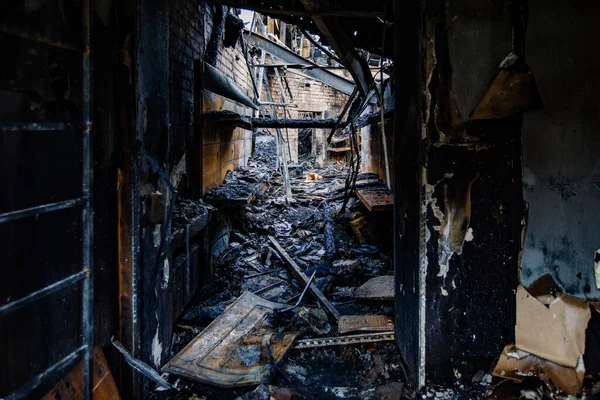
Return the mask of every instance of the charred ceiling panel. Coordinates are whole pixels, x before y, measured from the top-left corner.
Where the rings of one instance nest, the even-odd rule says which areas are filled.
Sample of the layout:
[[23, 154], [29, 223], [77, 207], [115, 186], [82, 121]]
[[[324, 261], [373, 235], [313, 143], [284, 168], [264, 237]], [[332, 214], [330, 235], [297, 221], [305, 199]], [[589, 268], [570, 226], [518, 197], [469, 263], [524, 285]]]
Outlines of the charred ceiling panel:
[[600, 215], [597, 211], [600, 194], [600, 163], [596, 151], [600, 143], [600, 117], [598, 111], [598, 97], [600, 93], [600, 77], [598, 70], [600, 51], [597, 46], [589, 45], [590, 39], [596, 36], [598, 22], [596, 17], [600, 11], [600, 4], [589, 2], [573, 4], [567, 1], [548, 2], [531, 0], [529, 26], [527, 34], [527, 60], [533, 71], [544, 103], [543, 111], [525, 114], [523, 131], [525, 178], [524, 196], [529, 205], [529, 216], [527, 234], [522, 262], [521, 280], [526, 287], [546, 273], [550, 273], [566, 293], [581, 297], [600, 298], [600, 291], [594, 279], [594, 258], [600, 242]]

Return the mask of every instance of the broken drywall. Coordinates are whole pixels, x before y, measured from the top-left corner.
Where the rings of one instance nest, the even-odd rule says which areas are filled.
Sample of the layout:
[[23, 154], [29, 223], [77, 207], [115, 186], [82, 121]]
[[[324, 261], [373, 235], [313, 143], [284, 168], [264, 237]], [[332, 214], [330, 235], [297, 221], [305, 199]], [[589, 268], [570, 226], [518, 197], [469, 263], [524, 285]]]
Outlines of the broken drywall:
[[585, 353], [585, 333], [591, 314], [588, 303], [571, 296], [559, 294], [555, 297], [546, 295], [544, 303], [529, 293], [520, 285], [517, 290], [517, 319], [515, 337], [518, 348], [563, 366], [573, 368], [578, 365], [581, 355]]
[[531, 376], [536, 376], [548, 383], [552, 383], [557, 388], [571, 395], [576, 395], [581, 394], [585, 370], [583, 359], [584, 358], [580, 356], [576, 367], [565, 367], [547, 360], [525, 351], [519, 349], [514, 345], [507, 345], [504, 349], [494, 370], [493, 375], [500, 378], [508, 379], [520, 382]]

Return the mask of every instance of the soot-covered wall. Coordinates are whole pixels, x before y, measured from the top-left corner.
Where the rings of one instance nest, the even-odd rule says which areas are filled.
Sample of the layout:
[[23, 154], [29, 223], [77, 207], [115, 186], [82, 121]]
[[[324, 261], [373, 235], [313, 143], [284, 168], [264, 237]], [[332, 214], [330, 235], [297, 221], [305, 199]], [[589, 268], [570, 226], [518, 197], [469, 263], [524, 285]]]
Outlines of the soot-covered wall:
[[544, 105], [542, 110], [526, 114], [523, 122], [524, 196], [529, 205], [528, 226], [522, 262], [521, 279], [524, 285], [529, 285], [545, 274], [551, 274], [565, 292], [581, 297], [600, 298], [600, 293], [593, 272], [595, 253], [600, 247], [600, 214], [598, 210], [600, 195], [600, 161], [596, 152], [600, 145], [600, 112], [598, 99], [600, 95], [600, 49], [592, 41], [597, 35], [600, 4], [593, 2], [576, 2], [564, 0], [550, 2], [529, 0], [530, 14], [526, 40], [527, 60], [534, 74]]
[[454, 380], [455, 370], [465, 377], [471, 376], [479, 369], [486, 369], [506, 344], [514, 340], [515, 307], [514, 290], [517, 285], [523, 203], [521, 189], [521, 114], [505, 118], [473, 121], [471, 115], [499, 71], [499, 64], [512, 50], [508, 1], [440, 0], [426, 1], [423, 41], [424, 58], [422, 124], [425, 151], [423, 177], [423, 197], [422, 209], [424, 225], [420, 293], [420, 339], [421, 354], [417, 370], [419, 381], [448, 382]]

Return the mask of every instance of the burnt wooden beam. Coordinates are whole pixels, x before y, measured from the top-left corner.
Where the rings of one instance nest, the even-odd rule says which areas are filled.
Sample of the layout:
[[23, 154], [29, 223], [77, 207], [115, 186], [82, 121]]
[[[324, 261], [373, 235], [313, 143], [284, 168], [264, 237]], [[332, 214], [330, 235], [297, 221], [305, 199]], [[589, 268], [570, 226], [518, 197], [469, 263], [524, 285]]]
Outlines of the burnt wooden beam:
[[[297, 264], [273, 236], [268, 236], [269, 240], [281, 257], [284, 262], [290, 269], [290, 270], [296, 278], [302, 281], [305, 285], [309, 283], [309, 279], [300, 268]], [[328, 312], [337, 322], [341, 315], [323, 294], [316, 286], [311, 284], [309, 287], [309, 291], [318, 299]]]
[[294, 7], [293, 4], [285, 4], [287, 6], [271, 7], [250, 0], [211, 0], [212, 3], [251, 10], [267, 15], [279, 16], [280, 15], [288, 16], [290, 15], [311, 17], [312, 16], [326, 16], [349, 17], [384, 18], [386, 14], [382, 11], [371, 11], [366, 6], [364, 10], [355, 9], [351, 10], [347, 9], [346, 10], [318, 9], [311, 6], [309, 10], [301, 7]]
[[424, 162], [422, 154], [424, 145], [421, 136], [421, 100], [424, 89], [423, 72], [423, 57], [421, 53], [422, 29], [421, 24], [422, 18], [421, 3], [416, 1], [394, 2], [394, 59], [403, 61], [394, 63], [394, 86], [395, 100], [393, 133], [395, 137], [393, 154], [395, 170], [403, 172], [394, 175], [394, 236], [395, 300], [395, 329], [397, 341], [407, 368], [407, 380], [417, 388], [424, 386], [425, 382], [425, 303], [425, 277], [422, 271], [423, 262], [426, 256], [424, 229], [424, 216], [422, 208], [422, 167]]
[[[325, 119], [278, 119], [266, 117], [251, 118], [252, 125], [256, 128], [331, 128], [336, 126], [336, 120], [331, 118]], [[346, 122], [342, 122], [339, 126], [342, 127], [346, 125]]]
[[[361, 97], [367, 97], [373, 83], [373, 78], [368, 63], [361, 55], [356, 48], [351, 39], [343, 28], [337, 16], [333, 15], [319, 15], [313, 14], [311, 18], [327, 42], [332, 47], [352, 76], [359, 90]], [[321, 9], [327, 9], [327, 1], [322, 1], [316, 2], [313, 0], [300, 0], [308, 11], [317, 7]]]

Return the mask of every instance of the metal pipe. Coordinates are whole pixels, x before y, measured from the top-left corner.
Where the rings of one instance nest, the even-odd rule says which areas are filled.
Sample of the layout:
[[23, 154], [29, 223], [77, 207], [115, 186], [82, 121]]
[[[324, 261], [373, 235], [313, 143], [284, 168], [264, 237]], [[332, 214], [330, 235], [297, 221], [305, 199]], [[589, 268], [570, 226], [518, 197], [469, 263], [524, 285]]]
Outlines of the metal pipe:
[[81, 47], [68, 43], [53, 39], [43, 35], [36, 33], [32, 33], [24, 31], [9, 25], [4, 24], [0, 24], [0, 32], [7, 35], [19, 37], [23, 39], [29, 40], [66, 50], [80, 52], [82, 51]]
[[[281, 153], [282, 161], [282, 168], [284, 179], [284, 184], [286, 192], [286, 198], [288, 201], [292, 198], [292, 194], [290, 182], [287, 161], [288, 163], [288, 157], [286, 157], [285, 144], [284, 146], [285, 141], [281, 132], [281, 129], [277, 127], [276, 129], [278, 140], [278, 145]], [[273, 102], [273, 99], [267, 75], [263, 73], [263, 78], [266, 89], [267, 95], [270, 102]], [[280, 120], [277, 115], [275, 106], [271, 106], [274, 121]]]
[[[326, 69], [320, 69], [317, 64], [298, 55], [289, 49], [269, 40], [263, 36], [253, 32], [245, 31], [245, 35], [249, 43], [251, 43], [255, 45], [272, 56], [286, 63], [297, 64], [309, 64], [318, 68], [310, 69], [304, 69], [300, 70], [302, 74], [317, 80], [333, 88], [346, 94], [351, 94], [355, 86], [354, 82], [344, 78]], [[276, 63], [276, 59], [272, 59], [270, 63]], [[264, 60], [260, 60], [259, 64], [265, 64]]]
[[62, 131], [67, 130], [71, 128], [71, 124], [67, 123], [39, 123], [33, 122], [15, 123], [5, 122], [0, 124], [0, 131]]
[[290, 311], [294, 309], [299, 306], [299, 305], [302, 301], [304, 296], [311, 284], [317, 272], [315, 268], [309, 280], [304, 289], [300, 295], [299, 299], [297, 301], [294, 306], [289, 307], [282, 309], [278, 309], [274, 311], [278, 313]]
[[262, 101], [258, 103], [261, 105], [271, 105], [284, 107], [288, 107], [297, 108], [298, 106], [297, 104], [293, 103], [289, 103], [271, 102], [264, 102]]
[[334, 134], [335, 134], [335, 130], [339, 127], [342, 120], [355, 98], [358, 93], [358, 87], [355, 86], [355, 87], [352, 93], [346, 103], [335, 124], [327, 138], [326, 145], [326, 147], [329, 147], [329, 145]]
[[132, 368], [141, 373], [148, 378], [160, 386], [170, 390], [175, 390], [176, 388], [168, 382], [155, 370], [147, 364], [140, 360], [136, 358], [119, 342], [113, 338], [111, 338], [111, 342], [114, 347], [121, 353], [126, 361]]
[[0, 214], [0, 223], [4, 223], [38, 215], [70, 208], [83, 204], [87, 201], [85, 197], [74, 199], [72, 199], [60, 202], [47, 204]]
[[87, 346], [83, 345], [75, 351], [66, 356], [57, 363], [31, 379], [18, 389], [2, 399], [4, 400], [17, 400], [27, 398], [31, 395], [33, 391], [46, 381], [57, 380], [65, 376], [70, 371], [86, 350]]
[[88, 271], [81, 271], [64, 279], [47, 286], [39, 290], [4, 305], [0, 306], [0, 318], [8, 314], [16, 311], [34, 302], [50, 295], [70, 286], [74, 285], [83, 280], [88, 276]]
[[91, 124], [91, 46], [90, 0], [81, 1], [82, 8], [83, 50], [82, 61], [82, 100], [81, 113], [83, 129], [82, 146], [82, 189], [86, 202], [82, 212], [82, 269], [88, 272], [87, 277], [83, 282], [82, 299], [82, 342], [87, 346], [84, 352], [83, 361], [83, 399], [92, 400], [93, 384], [92, 380], [93, 362], [94, 332], [93, 297], [93, 217], [92, 193], [93, 177], [93, 157]]
[[[244, 56], [249, 75], [250, 75], [253, 88], [255, 97], [255, 101], [258, 101], [259, 93], [259, 92], [255, 79], [253, 72], [252, 74], [251, 66], [248, 59], [248, 55], [247, 48], [245, 44], [245, 40], [243, 35], [242, 34], [241, 40], [242, 54], [243, 52]], [[253, 24], [254, 22], [256, 17], [256, 13], [253, 18]]]
[[321, 44], [316, 41], [307, 31], [302, 28], [299, 27], [299, 28], [303, 35], [307, 37], [310, 42], [321, 50], [330, 58], [340, 64], [343, 64], [341, 60], [335, 55], [332, 53]]

